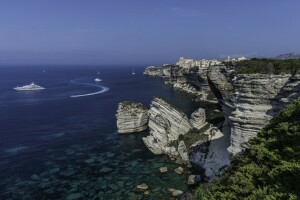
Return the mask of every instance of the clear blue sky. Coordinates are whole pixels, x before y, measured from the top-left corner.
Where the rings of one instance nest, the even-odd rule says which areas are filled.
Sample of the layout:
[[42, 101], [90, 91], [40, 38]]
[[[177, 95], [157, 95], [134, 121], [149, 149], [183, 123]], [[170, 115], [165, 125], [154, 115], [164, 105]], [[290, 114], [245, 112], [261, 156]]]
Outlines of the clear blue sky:
[[181, 0], [0, 0], [0, 65], [11, 64], [144, 64], [159, 64], [175, 62], [181, 56], [195, 58], [222, 58], [228, 55], [233, 56], [237, 55], [254, 56], [274, 56], [281, 53], [300, 52], [300, 0], [209, 0], [191, 0], [187, 1]]

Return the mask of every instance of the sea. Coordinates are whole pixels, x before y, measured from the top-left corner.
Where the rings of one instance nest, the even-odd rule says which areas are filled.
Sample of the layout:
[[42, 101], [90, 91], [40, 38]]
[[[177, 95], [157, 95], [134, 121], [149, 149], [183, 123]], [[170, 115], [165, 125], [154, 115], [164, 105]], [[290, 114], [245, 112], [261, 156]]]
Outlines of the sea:
[[[126, 134], [118, 135], [115, 116], [119, 102], [129, 100], [141, 102], [149, 108], [154, 96], [162, 96], [189, 115], [201, 105], [188, 96], [165, 85], [163, 78], [148, 77], [143, 74], [144, 66], [135, 66], [136, 75], [132, 75], [132, 66], [100, 66], [101, 83], [94, 82], [99, 66], [1, 66], [0, 71], [0, 199], [65, 199], [69, 200], [86, 199], [170, 199], [169, 187], [185, 191], [189, 189], [186, 183], [191, 169], [176, 164], [164, 155], [153, 155], [143, 144], [142, 137], [149, 135], [149, 130], [139, 133]], [[15, 91], [14, 87], [30, 84], [32, 81], [47, 89], [36, 91]], [[146, 193], [135, 187], [143, 182], [149, 186]], [[184, 173], [180, 175], [173, 171], [180, 166], [184, 168]], [[159, 172], [159, 167], [168, 167], [168, 172], [164, 173]]]

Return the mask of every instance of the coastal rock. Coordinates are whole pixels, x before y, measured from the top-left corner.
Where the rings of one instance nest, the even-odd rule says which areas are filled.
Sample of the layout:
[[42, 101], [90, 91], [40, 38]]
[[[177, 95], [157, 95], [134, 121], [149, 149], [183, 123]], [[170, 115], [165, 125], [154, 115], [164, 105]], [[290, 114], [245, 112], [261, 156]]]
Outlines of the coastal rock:
[[144, 72], [144, 75], [153, 76], [162, 76], [163, 74], [162, 68], [160, 67], [153, 66], [149, 66], [148, 68], [147, 66]]
[[206, 117], [205, 110], [202, 108], [200, 108], [198, 109], [192, 113], [190, 121], [193, 127], [197, 129], [201, 129], [206, 123]]
[[176, 108], [169, 103], [165, 100], [161, 98], [155, 98], [152, 102], [151, 107], [149, 111], [149, 123], [150, 135], [143, 138], [143, 140], [148, 149], [155, 154], [172, 154], [172, 156], [177, 156], [177, 150], [170, 148], [172, 146], [171, 143], [178, 140], [179, 135], [185, 135], [192, 127], [187, 116], [180, 110]]
[[177, 150], [180, 156], [180, 157], [185, 164], [189, 164], [189, 157], [187, 148], [183, 140], [180, 140], [178, 145], [178, 149]]
[[161, 173], [163, 173], [168, 172], [168, 168], [166, 167], [160, 167], [159, 169]]
[[185, 170], [181, 167], [179, 167], [174, 170], [177, 174], [182, 174], [184, 171]]
[[176, 190], [172, 192], [172, 196], [177, 197], [181, 195], [182, 193], [183, 195], [183, 191], [180, 190]]
[[[221, 157], [220, 156], [221, 162], [214, 162], [213, 155], [208, 153], [211, 148], [215, 148], [212, 152], [216, 151], [219, 139], [223, 137], [223, 135], [219, 129], [211, 124], [205, 122], [205, 111], [202, 109], [197, 109], [192, 115], [191, 120], [189, 120], [185, 114], [180, 110], [176, 108], [161, 98], [155, 98], [152, 103], [149, 113], [149, 123], [150, 135], [143, 138], [143, 140], [148, 149], [155, 154], [166, 154], [173, 160], [179, 164], [193, 165], [201, 169], [205, 164], [209, 163], [209, 170], [206, 171], [208, 175], [212, 174], [211, 171], [214, 171], [227, 164], [228, 164], [229, 159]], [[229, 153], [225, 155], [229, 157]], [[194, 127], [191, 125], [194, 124]]]
[[201, 179], [201, 176], [199, 175], [190, 175], [188, 178], [187, 184], [190, 185], [194, 185], [200, 183]]
[[137, 188], [138, 189], [143, 190], [147, 190], [149, 188], [147, 184], [143, 183], [141, 184], [136, 186]]
[[130, 101], [120, 102], [119, 104], [116, 116], [117, 120], [118, 133], [128, 133], [139, 132], [144, 130], [147, 129], [148, 125], [148, 111], [144, 106], [143, 104], [135, 102]]
[[256, 136], [257, 132], [263, 128], [270, 120], [275, 115], [285, 108], [290, 103], [300, 96], [300, 74], [281, 74], [277, 75], [271, 74], [235, 74], [234, 70], [227, 69], [224, 65], [217, 67], [212, 67], [209, 69], [208, 76], [211, 85], [222, 107], [225, 117], [224, 128], [223, 133], [229, 132], [230, 136], [230, 147], [227, 149], [233, 154], [239, 153], [243, 149], [245, 144], [250, 139]]

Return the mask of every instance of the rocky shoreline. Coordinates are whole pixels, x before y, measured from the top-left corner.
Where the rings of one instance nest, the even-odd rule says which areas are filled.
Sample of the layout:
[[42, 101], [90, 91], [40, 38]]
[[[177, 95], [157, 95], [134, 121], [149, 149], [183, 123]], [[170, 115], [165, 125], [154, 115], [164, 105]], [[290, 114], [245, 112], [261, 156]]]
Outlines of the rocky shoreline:
[[[199, 108], [189, 117], [181, 110], [162, 98], [156, 97], [153, 100], [147, 113], [147, 122], [143, 127], [149, 128], [149, 135], [143, 138], [144, 143], [151, 152], [157, 155], [164, 154], [169, 156], [169, 158], [179, 164], [184, 164], [199, 171], [203, 170], [202, 179], [210, 179], [222, 173], [226, 167], [230, 164], [231, 156], [241, 152], [247, 146], [247, 142], [257, 134], [270, 120], [275, 115], [285, 108], [289, 104], [300, 96], [300, 73], [289, 74], [285, 73], [276, 75], [272, 74], [238, 74], [231, 68], [221, 64], [210, 65], [206, 67], [192, 68], [187, 68], [181, 63], [186, 61], [182, 60], [177, 65], [151, 66], [146, 68], [144, 74], [148, 76], [158, 76], [164, 78], [166, 84], [172, 85], [174, 89], [182, 91], [199, 101], [217, 101], [221, 107], [224, 115], [225, 120], [216, 126], [207, 122], [206, 117], [206, 112], [203, 108]], [[122, 120], [122, 110], [119, 111], [117, 116], [121, 131], [126, 130], [124, 124], [135, 124], [136, 118], [123, 120], [129, 116], [125, 113]], [[145, 108], [139, 111], [129, 108], [130, 113], [146, 112]], [[191, 180], [200, 175], [191, 175], [188, 182], [194, 182]]]

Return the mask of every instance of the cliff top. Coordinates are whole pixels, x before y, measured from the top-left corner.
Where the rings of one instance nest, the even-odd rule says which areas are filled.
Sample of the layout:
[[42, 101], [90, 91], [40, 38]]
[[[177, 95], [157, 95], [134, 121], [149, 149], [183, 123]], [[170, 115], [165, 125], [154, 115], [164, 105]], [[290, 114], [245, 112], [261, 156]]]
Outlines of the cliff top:
[[300, 59], [279, 60], [277, 59], [260, 59], [254, 58], [250, 60], [246, 60], [238, 62], [224, 62], [224, 63], [227, 67], [234, 68], [236, 73], [239, 74], [252, 74], [256, 73], [267, 74], [292, 74], [299, 73], [300, 71]]
[[131, 101], [124, 101], [119, 104], [119, 106], [123, 109], [129, 108], [133, 109], [132, 108], [144, 110], [148, 110], [147, 109], [142, 103]]

